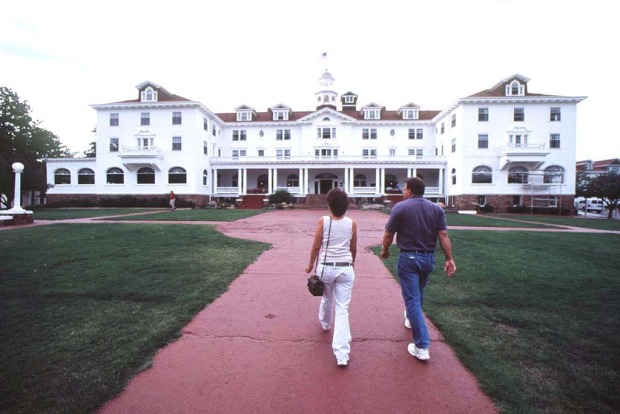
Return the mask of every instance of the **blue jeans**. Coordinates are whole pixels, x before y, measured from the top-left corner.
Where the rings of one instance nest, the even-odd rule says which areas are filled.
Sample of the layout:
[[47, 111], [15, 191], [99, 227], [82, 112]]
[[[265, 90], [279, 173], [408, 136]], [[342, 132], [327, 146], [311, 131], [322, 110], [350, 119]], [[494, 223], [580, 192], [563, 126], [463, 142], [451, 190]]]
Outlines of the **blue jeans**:
[[407, 317], [411, 324], [413, 339], [416, 347], [425, 349], [429, 348], [430, 343], [430, 339], [422, 307], [424, 296], [424, 289], [428, 281], [430, 274], [434, 271], [435, 263], [435, 254], [404, 253], [403, 251], [400, 255], [396, 265], [401, 287], [403, 299], [406, 307]]

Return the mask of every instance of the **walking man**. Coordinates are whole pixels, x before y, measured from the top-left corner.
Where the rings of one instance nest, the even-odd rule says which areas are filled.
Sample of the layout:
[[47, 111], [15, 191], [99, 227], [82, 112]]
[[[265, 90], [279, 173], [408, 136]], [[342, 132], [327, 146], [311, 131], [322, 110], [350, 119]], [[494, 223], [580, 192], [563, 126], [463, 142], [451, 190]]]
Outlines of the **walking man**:
[[423, 198], [426, 185], [422, 179], [415, 177], [406, 179], [406, 184], [402, 191], [405, 199], [395, 205], [386, 224], [380, 256], [384, 259], [389, 258], [389, 248], [396, 233], [396, 243], [400, 251], [397, 263], [397, 271], [400, 281], [402, 294], [405, 305], [405, 325], [412, 328], [413, 343], [408, 344], [408, 352], [413, 356], [421, 360], [426, 360], [430, 359], [429, 351], [430, 339], [422, 308], [424, 289], [435, 266], [435, 250], [437, 239], [445, 256], [445, 271], [450, 278], [457, 270], [452, 254], [451, 243], [448, 234], [445, 213], [441, 207]]

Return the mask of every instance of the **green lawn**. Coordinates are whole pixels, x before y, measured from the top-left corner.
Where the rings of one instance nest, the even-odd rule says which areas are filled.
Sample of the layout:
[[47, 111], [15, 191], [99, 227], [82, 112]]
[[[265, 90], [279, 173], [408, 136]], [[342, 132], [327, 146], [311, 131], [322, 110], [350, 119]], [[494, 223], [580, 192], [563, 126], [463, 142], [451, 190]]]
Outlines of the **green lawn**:
[[83, 218], [91, 218], [129, 214], [133, 214], [143, 212], [150, 212], [162, 211], [162, 209], [134, 208], [42, 208], [33, 210], [33, 216], [34, 220], [61, 220]]
[[177, 221], [232, 221], [254, 216], [264, 212], [261, 210], [235, 210], [213, 209], [202, 209], [180, 210], [178, 209], [174, 211], [168, 211], [156, 214], [150, 214], [121, 217], [115, 218], [115, 220], [131, 221], [134, 220], [154, 220]]
[[[458, 272], [454, 278], [448, 278], [443, 272], [443, 255], [439, 252], [437, 268], [426, 291], [424, 309], [463, 362], [475, 375], [486, 393], [491, 396], [504, 413], [617, 413], [620, 406], [620, 357], [618, 351], [620, 347], [620, 259], [618, 252], [620, 236], [607, 234], [580, 234], [474, 231], [453, 231], [451, 235]], [[392, 271], [397, 254], [395, 248], [387, 265]]]
[[0, 234], [0, 304], [2, 322], [0, 326], [0, 389], [1, 413], [93, 413], [106, 401], [116, 395], [135, 374], [146, 367], [158, 349], [177, 338], [182, 328], [202, 309], [225, 291], [230, 283], [269, 246], [260, 243], [228, 238], [218, 233], [210, 226], [127, 224], [61, 224], [7, 231]]

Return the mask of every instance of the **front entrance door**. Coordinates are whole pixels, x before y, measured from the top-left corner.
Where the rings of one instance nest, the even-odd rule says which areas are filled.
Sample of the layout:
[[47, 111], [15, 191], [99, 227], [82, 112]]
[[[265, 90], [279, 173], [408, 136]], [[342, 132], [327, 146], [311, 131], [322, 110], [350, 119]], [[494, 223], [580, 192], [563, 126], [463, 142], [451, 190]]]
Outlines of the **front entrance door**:
[[333, 188], [333, 180], [329, 179], [321, 179], [320, 182], [320, 194], [327, 194], [329, 190]]

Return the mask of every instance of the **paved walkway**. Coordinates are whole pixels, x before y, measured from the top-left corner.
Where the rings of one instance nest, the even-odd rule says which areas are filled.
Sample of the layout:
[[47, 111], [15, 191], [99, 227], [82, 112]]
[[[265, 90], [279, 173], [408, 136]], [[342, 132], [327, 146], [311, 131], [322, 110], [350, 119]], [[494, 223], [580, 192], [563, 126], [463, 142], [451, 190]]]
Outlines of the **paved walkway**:
[[[266, 213], [234, 222], [217, 224], [217, 229], [228, 236], [272, 243], [273, 248], [265, 252], [232, 283], [228, 291], [201, 312], [183, 330], [181, 338], [160, 351], [154, 359], [152, 368], [136, 376], [119, 397], [106, 404], [100, 413], [406, 413], [419, 412], [442, 413], [497, 413], [492, 401], [481, 392], [475, 379], [461, 364], [435, 327], [431, 325], [431, 360], [426, 364], [408, 355], [406, 348], [412, 336], [403, 324], [403, 306], [399, 287], [380, 259], [367, 249], [381, 242], [386, 215], [378, 212], [352, 211], [348, 215], [357, 221], [359, 228], [359, 250], [356, 266], [357, 277], [350, 309], [353, 340], [350, 364], [344, 369], [337, 367], [331, 348], [331, 332], [323, 332], [317, 319], [319, 298], [313, 297], [306, 290], [304, 268], [307, 262], [315, 224], [324, 211], [316, 210], [292, 210]], [[439, 272], [433, 277], [446, 277]]]

